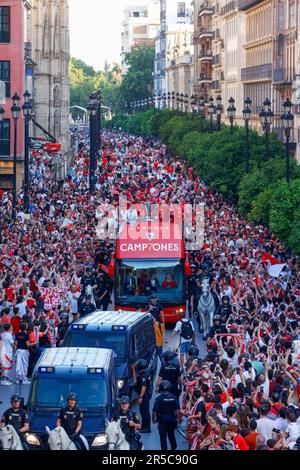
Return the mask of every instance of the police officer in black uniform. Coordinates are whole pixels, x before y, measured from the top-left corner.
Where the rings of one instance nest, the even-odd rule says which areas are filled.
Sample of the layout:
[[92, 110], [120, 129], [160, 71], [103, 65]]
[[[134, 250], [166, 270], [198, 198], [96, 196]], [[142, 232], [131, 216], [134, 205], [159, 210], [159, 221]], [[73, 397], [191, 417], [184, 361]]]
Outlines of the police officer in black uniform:
[[191, 265], [191, 275], [188, 279], [187, 284], [188, 302], [189, 310], [189, 317], [191, 318], [193, 314], [195, 309], [197, 308], [196, 303], [197, 285], [198, 277], [195, 272], [195, 265]]
[[150, 313], [157, 322], [162, 323], [163, 321], [162, 314], [163, 316], [163, 308], [161, 304], [157, 302], [157, 297], [156, 295], [152, 295], [150, 299], [151, 301], [146, 307], [145, 311], [148, 313]]
[[151, 419], [149, 407], [152, 394], [152, 389], [151, 376], [148, 367], [148, 362], [144, 359], [139, 359], [134, 370], [135, 372], [136, 368], [138, 372], [137, 376], [134, 372], [135, 390], [139, 396], [139, 407], [140, 413], [142, 420], [142, 426], [141, 433], [151, 433]]
[[176, 365], [174, 362], [174, 353], [171, 351], [166, 351], [164, 354], [164, 361], [160, 369], [159, 376], [157, 381], [157, 385], [158, 389], [162, 381], [166, 381], [170, 382], [171, 386], [170, 392], [179, 400], [181, 392], [181, 375], [179, 363]]
[[69, 437], [77, 447], [79, 451], [80, 450], [86, 450], [86, 449], [80, 438], [80, 431], [82, 427], [83, 414], [77, 407], [77, 397], [75, 393], [70, 393], [67, 400], [68, 404], [67, 407], [61, 409], [58, 416], [57, 423], [57, 427], [61, 427], [65, 430]]
[[226, 323], [226, 322], [231, 314], [232, 314], [232, 307], [230, 303], [230, 299], [229, 296], [226, 295], [222, 297], [222, 301], [221, 305], [218, 308], [216, 314], [217, 315], [221, 317], [222, 323]]
[[89, 285], [93, 288], [97, 286], [95, 275], [94, 277], [92, 268], [88, 267], [86, 270], [86, 274], [83, 275], [80, 282], [81, 282], [82, 290], [82, 294], [84, 294], [87, 287]]
[[168, 436], [171, 446], [171, 450], [175, 451], [177, 447], [177, 444], [175, 436], [175, 432], [177, 425], [177, 420], [179, 416], [180, 410], [178, 399], [174, 395], [170, 393], [172, 387], [169, 381], [162, 381], [159, 388], [160, 394], [156, 399], [154, 404], [153, 411], [153, 422], [159, 424], [158, 428], [160, 436], [161, 446], [161, 450], [164, 451], [168, 450], [167, 441]]
[[63, 342], [64, 338], [69, 326], [69, 317], [67, 313], [62, 313], [60, 316], [60, 322], [58, 326], [57, 333], [57, 341], [56, 343], [57, 347], [61, 346], [62, 342]]
[[222, 323], [222, 319], [220, 315], [216, 314], [214, 317], [214, 320], [213, 325], [208, 334], [208, 340], [213, 338], [216, 334], [225, 334], [228, 332], [224, 323]]
[[94, 312], [96, 310], [96, 306], [91, 302], [91, 295], [86, 295], [83, 302], [80, 305], [78, 309], [78, 312], [81, 318], [89, 314]]
[[3, 427], [10, 425], [13, 427], [18, 434], [22, 442], [22, 443], [26, 444], [26, 439], [25, 441], [24, 433], [28, 432], [29, 428], [29, 424], [28, 415], [26, 411], [21, 408], [21, 401], [22, 401], [20, 396], [15, 394], [11, 396], [11, 403], [12, 407], [5, 411], [2, 417], [0, 426]]
[[140, 435], [136, 431], [141, 429], [141, 424], [139, 416], [134, 412], [130, 410], [130, 399], [127, 395], [120, 398], [120, 407], [118, 419], [120, 420], [122, 430], [125, 435], [127, 441], [130, 445], [130, 450], [141, 450], [142, 446], [140, 439]]

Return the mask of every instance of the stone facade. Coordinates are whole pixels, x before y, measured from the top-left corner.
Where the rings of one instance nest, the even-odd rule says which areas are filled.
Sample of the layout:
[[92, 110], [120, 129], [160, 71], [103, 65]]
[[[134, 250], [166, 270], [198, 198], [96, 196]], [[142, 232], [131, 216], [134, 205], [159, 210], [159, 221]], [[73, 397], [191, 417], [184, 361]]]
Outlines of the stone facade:
[[[32, 25], [31, 29], [32, 59], [36, 64], [34, 72], [33, 90], [34, 108], [36, 115], [36, 121], [40, 124], [62, 144], [62, 151], [67, 153], [70, 149], [69, 128], [69, 92], [70, 88], [69, 84], [68, 71], [70, 54], [69, 37], [69, 0], [32, 0], [32, 13], [31, 17]], [[41, 136], [40, 130], [33, 128], [33, 136]]]

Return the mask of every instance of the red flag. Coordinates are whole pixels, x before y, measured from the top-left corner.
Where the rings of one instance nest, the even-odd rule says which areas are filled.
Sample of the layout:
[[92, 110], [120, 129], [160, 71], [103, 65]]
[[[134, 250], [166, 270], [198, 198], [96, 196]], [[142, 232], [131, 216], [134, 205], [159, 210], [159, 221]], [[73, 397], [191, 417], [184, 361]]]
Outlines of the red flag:
[[270, 261], [271, 265], [282, 264], [282, 262], [273, 257], [269, 255], [265, 252], [263, 252], [262, 257], [262, 262], [264, 263], [268, 263], [266, 262]]

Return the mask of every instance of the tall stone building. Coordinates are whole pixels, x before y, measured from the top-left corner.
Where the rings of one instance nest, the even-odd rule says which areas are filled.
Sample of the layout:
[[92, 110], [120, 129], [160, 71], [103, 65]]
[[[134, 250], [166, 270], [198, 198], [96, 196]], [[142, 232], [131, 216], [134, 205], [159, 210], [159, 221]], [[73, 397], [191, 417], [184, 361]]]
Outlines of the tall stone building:
[[[69, 0], [32, 0], [31, 20], [32, 24], [31, 30], [32, 58], [36, 64], [34, 72], [33, 91], [34, 107], [36, 115], [36, 121], [40, 124], [60, 142], [62, 143], [62, 151], [67, 153], [70, 147], [69, 130], [69, 84], [68, 71], [70, 54], [69, 49]], [[32, 133], [36, 136], [41, 136], [40, 131], [34, 128]]]

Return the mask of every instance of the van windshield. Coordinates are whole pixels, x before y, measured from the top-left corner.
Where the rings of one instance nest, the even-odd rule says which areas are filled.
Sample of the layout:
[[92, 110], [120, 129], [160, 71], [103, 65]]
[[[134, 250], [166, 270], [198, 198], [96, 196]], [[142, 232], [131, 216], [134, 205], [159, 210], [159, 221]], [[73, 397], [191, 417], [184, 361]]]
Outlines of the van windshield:
[[84, 332], [71, 331], [73, 333], [69, 332], [64, 342], [64, 347], [77, 347], [98, 348], [111, 349], [115, 353], [116, 357], [116, 362], [121, 363], [125, 361], [125, 336], [118, 334], [114, 334], [103, 331], [91, 332], [88, 331]]
[[71, 377], [69, 373], [67, 377], [58, 377], [54, 375], [40, 376], [35, 379], [30, 400], [30, 405], [31, 409], [38, 408], [59, 408], [66, 406], [69, 393], [76, 393], [78, 400], [77, 404], [79, 408], [94, 409], [98, 410], [106, 406], [107, 400], [107, 388], [105, 379], [101, 377], [94, 377], [90, 378], [85, 376], [77, 377]]

